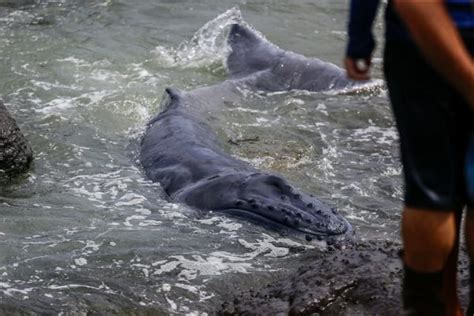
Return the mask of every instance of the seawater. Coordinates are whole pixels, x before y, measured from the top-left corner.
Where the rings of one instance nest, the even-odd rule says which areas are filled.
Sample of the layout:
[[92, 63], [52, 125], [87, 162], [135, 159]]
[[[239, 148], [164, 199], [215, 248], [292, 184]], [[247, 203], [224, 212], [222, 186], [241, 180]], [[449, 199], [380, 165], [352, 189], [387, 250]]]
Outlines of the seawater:
[[[318, 246], [292, 236], [284, 236], [251, 223], [213, 213], [202, 214], [168, 200], [159, 185], [146, 180], [137, 160], [140, 139], [147, 121], [159, 111], [164, 88], [171, 86], [187, 90], [217, 83], [226, 79], [225, 56], [229, 52], [225, 40], [230, 23], [245, 21], [255, 27], [269, 40], [284, 49], [315, 57], [341, 65], [345, 47], [348, 1], [248, 1], [208, 0], [204, 1], [96, 0], [0, 0], [0, 94], [29, 139], [35, 152], [34, 168], [28, 173], [0, 187], [0, 313], [19, 311], [30, 313], [85, 313], [89, 311], [125, 314], [134, 311], [160, 311], [166, 314], [206, 314], [216, 310], [223, 295], [230, 295], [236, 284], [252, 287], [260, 285], [259, 275], [285, 270], [291, 260], [303, 252], [320, 251]], [[210, 115], [228, 151], [258, 168], [282, 174], [298, 187], [337, 207], [354, 226], [357, 238], [368, 240], [397, 240], [402, 192], [397, 136], [384, 88], [355, 93], [294, 91], [279, 93], [245, 91], [242, 102]], [[382, 78], [379, 52], [377, 53], [373, 77]], [[381, 25], [378, 21], [376, 29], [380, 44]]]

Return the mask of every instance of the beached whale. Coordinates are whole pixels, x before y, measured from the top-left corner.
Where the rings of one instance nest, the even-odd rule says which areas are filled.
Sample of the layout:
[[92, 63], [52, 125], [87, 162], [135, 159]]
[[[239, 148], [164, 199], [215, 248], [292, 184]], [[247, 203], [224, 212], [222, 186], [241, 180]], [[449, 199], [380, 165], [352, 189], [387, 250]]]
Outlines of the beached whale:
[[258, 171], [250, 165], [231, 156], [222, 149], [219, 140], [209, 124], [196, 109], [201, 109], [201, 100], [191, 93], [167, 88], [168, 99], [165, 104], [166, 109], [150, 122], [141, 144], [141, 162], [148, 178], [159, 183], [173, 201], [184, 203], [199, 210], [210, 210], [243, 217], [277, 229], [292, 229], [305, 234], [307, 239], [345, 234], [352, 230], [347, 221], [333, 209], [317, 199], [299, 191], [285, 181], [282, 177], [272, 174]]
[[244, 85], [251, 88], [270, 91], [277, 91], [293, 89], [305, 89], [316, 91], [352, 86], [338, 67], [315, 59], [308, 59], [296, 54], [283, 51], [259, 36], [246, 27], [236, 24], [231, 27], [228, 41], [232, 49], [227, 61], [231, 78], [217, 85], [199, 88], [188, 92], [170, 88], [166, 89], [163, 111], [150, 121], [141, 143], [140, 161], [148, 178], [159, 183], [173, 201], [184, 203], [196, 209], [220, 212], [246, 218], [258, 223], [277, 229], [297, 231], [305, 234], [308, 240], [349, 234], [353, 231], [348, 221], [334, 209], [312, 196], [301, 192], [280, 176], [257, 170], [249, 164], [233, 157], [224, 151], [218, 138], [209, 123], [206, 114], [217, 110], [220, 103], [241, 97], [236, 88]]

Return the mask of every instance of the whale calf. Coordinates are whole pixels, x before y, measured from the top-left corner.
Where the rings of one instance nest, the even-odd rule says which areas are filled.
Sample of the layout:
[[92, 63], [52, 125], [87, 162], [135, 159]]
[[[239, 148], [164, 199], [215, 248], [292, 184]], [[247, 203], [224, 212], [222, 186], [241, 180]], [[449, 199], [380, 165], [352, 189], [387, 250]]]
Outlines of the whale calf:
[[279, 230], [287, 228], [304, 233], [307, 239], [328, 237], [348, 233], [351, 229], [350, 224], [336, 211], [317, 199], [299, 191], [289, 184], [281, 176], [259, 171], [248, 164], [231, 156], [222, 150], [219, 140], [206, 120], [192, 109], [202, 101], [191, 93], [167, 88], [168, 99], [165, 103], [166, 109], [151, 121], [142, 141], [140, 160], [148, 178], [159, 183], [173, 201], [183, 203], [200, 210], [210, 210], [247, 218]]
[[[312, 91], [319, 91], [353, 84], [340, 73], [340, 68], [315, 59], [308, 59], [300, 55], [283, 51], [254, 33], [247, 27], [236, 24], [231, 27], [228, 40], [232, 50], [227, 61], [231, 79], [213, 86], [199, 88], [187, 92], [167, 87], [163, 107], [163, 111], [150, 120], [141, 142], [140, 161], [147, 177], [153, 181], [158, 182], [170, 198], [176, 202], [185, 204], [199, 210], [220, 212], [244, 218], [277, 230], [295, 231], [304, 234], [307, 240], [318, 239], [329, 239], [335, 236], [350, 235], [352, 228], [348, 221], [334, 209], [311, 195], [301, 192], [279, 175], [260, 171], [244, 161], [235, 158], [223, 150], [219, 139], [206, 118], [206, 114], [215, 110], [220, 102], [238, 97], [235, 88], [244, 85], [251, 88], [275, 91], [294, 89], [308, 89]], [[305, 67], [311, 70], [320, 70], [322, 78], [315, 72], [307, 71]], [[328, 80], [332, 83], [319, 83]]]

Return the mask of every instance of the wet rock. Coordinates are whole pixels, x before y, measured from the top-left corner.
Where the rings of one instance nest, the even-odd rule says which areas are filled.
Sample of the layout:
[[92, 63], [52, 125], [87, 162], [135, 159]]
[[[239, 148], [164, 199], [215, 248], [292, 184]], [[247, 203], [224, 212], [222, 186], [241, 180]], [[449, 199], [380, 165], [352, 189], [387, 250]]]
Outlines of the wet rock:
[[[401, 246], [397, 243], [384, 241], [360, 241], [345, 249], [330, 251], [319, 251], [307, 254], [298, 259], [297, 268], [278, 280], [263, 286], [259, 289], [254, 288], [252, 292], [243, 289], [235, 295], [236, 300], [228, 300], [222, 306], [221, 315], [362, 315], [369, 315], [382, 314], [386, 316], [400, 314], [401, 302], [400, 298], [402, 267], [398, 253]], [[467, 278], [466, 267], [468, 263], [464, 255], [460, 258], [461, 285], [463, 280]], [[460, 289], [461, 297], [461, 302], [466, 302], [467, 287]]]
[[1, 6], [10, 7], [19, 7], [25, 5], [30, 5], [35, 3], [35, 0], [0, 0], [0, 8]]
[[0, 100], [0, 174], [14, 175], [27, 169], [30, 165], [33, 157], [31, 148], [12, 116], [8, 112], [4, 105]]

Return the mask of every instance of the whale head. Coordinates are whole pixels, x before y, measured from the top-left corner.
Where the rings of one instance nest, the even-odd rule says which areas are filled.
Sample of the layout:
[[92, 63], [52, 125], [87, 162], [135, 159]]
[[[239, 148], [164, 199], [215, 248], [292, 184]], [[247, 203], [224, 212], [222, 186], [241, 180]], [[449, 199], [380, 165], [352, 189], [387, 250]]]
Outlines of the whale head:
[[308, 241], [315, 239], [320, 240], [327, 239], [343, 235], [348, 235], [352, 234], [352, 228], [346, 219], [335, 210], [314, 197], [300, 192], [287, 183], [283, 178], [276, 175], [256, 172], [257, 173], [233, 173], [213, 176], [179, 193], [176, 197], [180, 201], [197, 208], [221, 212], [251, 220], [281, 231], [294, 231], [304, 234]]

